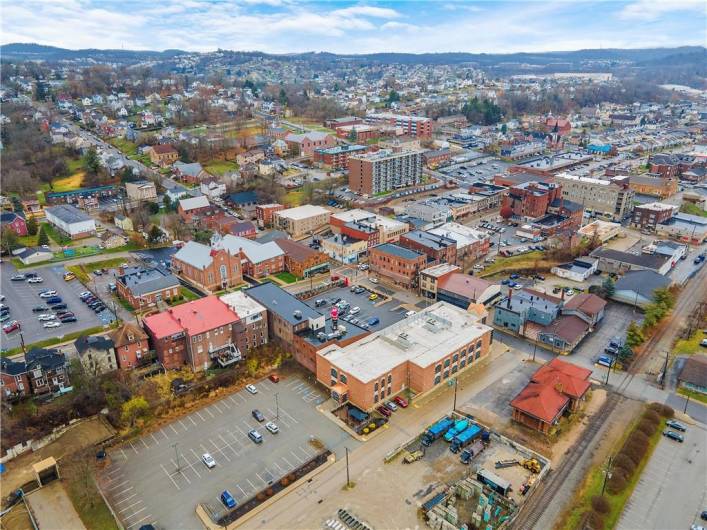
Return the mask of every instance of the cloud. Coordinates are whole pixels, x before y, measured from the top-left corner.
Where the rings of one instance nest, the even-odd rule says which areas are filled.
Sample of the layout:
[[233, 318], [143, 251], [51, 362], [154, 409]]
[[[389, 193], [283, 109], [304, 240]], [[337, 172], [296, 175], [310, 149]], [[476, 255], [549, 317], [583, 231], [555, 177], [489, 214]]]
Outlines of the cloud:
[[387, 31], [396, 30], [403, 30], [407, 31], [419, 29], [419, 26], [412, 24], [395, 21], [390, 21], [383, 24], [379, 29]]
[[656, 20], [667, 14], [674, 12], [691, 11], [696, 11], [702, 13], [702, 18], [704, 21], [705, 13], [705, 4], [704, 0], [640, 0], [629, 4], [624, 7], [619, 14], [619, 18], [626, 20], [634, 20], [651, 21]]
[[377, 18], [396, 18], [400, 17], [400, 13], [393, 9], [362, 5], [358, 5], [333, 11], [331, 14], [343, 16], [355, 16], [359, 15]]

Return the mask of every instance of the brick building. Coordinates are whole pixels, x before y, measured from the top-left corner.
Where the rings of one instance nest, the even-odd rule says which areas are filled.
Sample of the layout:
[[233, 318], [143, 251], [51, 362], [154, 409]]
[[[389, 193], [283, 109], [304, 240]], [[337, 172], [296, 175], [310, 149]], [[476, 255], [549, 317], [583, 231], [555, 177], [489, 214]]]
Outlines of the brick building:
[[241, 291], [237, 291], [220, 297], [220, 300], [224, 303], [238, 316], [238, 320], [233, 326], [233, 340], [240, 352], [246, 355], [247, 351], [269, 342], [268, 321], [266, 308], [253, 299], [247, 296]]
[[233, 253], [221, 245], [213, 248], [190, 240], [179, 251], [172, 256], [172, 270], [183, 279], [199, 288], [212, 292], [221, 290], [230, 287], [235, 287], [243, 283], [241, 257], [239, 252]]
[[503, 199], [501, 209], [504, 210], [510, 209], [514, 216], [527, 220], [538, 218], [546, 214], [549, 205], [555, 200], [561, 198], [561, 188], [555, 184], [535, 181], [529, 181], [511, 187]]
[[313, 155], [313, 161], [321, 165], [334, 170], [347, 169], [349, 156], [364, 153], [368, 150], [368, 147], [361, 145], [354, 145], [344, 144], [338, 146], [326, 148], [319, 148], [314, 150]]
[[166, 369], [178, 369], [187, 364], [193, 371], [206, 370], [214, 361], [223, 368], [241, 359], [241, 355], [233, 341], [233, 327], [240, 318], [227, 305], [215, 296], [209, 296], [173, 307], [164, 312], [149, 316], [143, 320], [143, 324], [158, 358]]
[[285, 231], [293, 238], [300, 238], [317, 231], [329, 223], [330, 211], [323, 207], [308, 204], [278, 211], [273, 214], [275, 227]]
[[295, 134], [291, 133], [285, 136], [284, 140], [287, 144], [289, 151], [296, 155], [309, 157], [313, 156], [315, 149], [322, 148], [330, 148], [336, 146], [336, 140], [334, 136], [326, 133], [315, 131], [311, 131], [303, 134]]
[[118, 367], [121, 369], [131, 369], [143, 364], [141, 363], [150, 358], [148, 339], [147, 335], [142, 328], [135, 324], [127, 322], [120, 327], [113, 331], [110, 335], [114, 345]]
[[630, 187], [635, 193], [657, 197], [663, 199], [667, 198], [678, 192], [678, 178], [664, 178], [657, 174], [645, 174], [643, 175], [632, 175], [630, 178]]
[[329, 260], [327, 255], [304, 244], [288, 239], [279, 238], [274, 241], [284, 254], [284, 260], [285, 270], [299, 278], [305, 278], [311, 275], [326, 271], [329, 267]]
[[359, 124], [355, 125], [345, 125], [336, 127], [336, 136], [343, 139], [347, 139], [358, 142], [366, 142], [375, 138], [381, 134], [379, 128], [363, 124]]
[[417, 116], [393, 114], [394, 113], [372, 113], [365, 116], [365, 122], [368, 124], [389, 125], [401, 130], [403, 135], [407, 135], [417, 137], [428, 137], [432, 135], [433, 123], [431, 118]]
[[217, 210], [210, 204], [208, 198], [202, 195], [196, 197], [180, 199], [177, 208], [177, 212], [183, 221], [188, 224], [189, 224], [199, 219], [197, 218], [213, 215]]
[[420, 184], [422, 176], [422, 150], [416, 150], [395, 152], [391, 150], [381, 150], [374, 153], [368, 153], [349, 157], [349, 186], [352, 191], [361, 194], [373, 195], [395, 189]]
[[285, 270], [285, 257], [283, 252], [279, 246], [274, 242], [261, 243], [244, 238], [228, 235], [223, 237], [222, 242], [223, 247], [229, 251], [234, 256], [240, 253], [242, 260], [242, 268], [243, 274], [252, 278], [263, 278], [281, 272]]
[[179, 153], [172, 145], [166, 144], [158, 144], [149, 148], [149, 156], [152, 163], [162, 167], [171, 165], [179, 159]]
[[20, 237], [26, 236], [28, 233], [25, 219], [19, 215], [13, 212], [2, 212], [0, 215], [0, 228], [4, 229], [7, 228], [11, 230]]
[[263, 228], [268, 228], [272, 226], [274, 222], [274, 213], [285, 209], [285, 205], [274, 203], [273, 204], [257, 205], [255, 207], [256, 216], [258, 227]]
[[427, 266], [427, 256], [423, 253], [403, 247], [397, 244], [390, 243], [386, 243], [369, 249], [369, 263], [370, 271], [378, 276], [386, 278], [396, 284], [408, 288], [413, 288], [418, 286], [418, 273]]
[[163, 301], [168, 302], [180, 296], [180, 284], [178, 278], [172, 274], [160, 268], [130, 267], [120, 267], [120, 273], [115, 282], [118, 295], [135, 309], [142, 309], [156, 304]]
[[17, 399], [31, 394], [31, 389], [25, 361], [17, 361], [4, 357], [0, 359], [0, 388], [2, 393], [2, 397], [6, 400]]
[[664, 223], [672, 218], [678, 210], [677, 206], [670, 204], [657, 202], [635, 205], [632, 215], [631, 222], [631, 226], [641, 229], [655, 231], [656, 225]]
[[447, 236], [418, 230], [403, 234], [399, 239], [399, 245], [403, 247], [417, 251], [426, 255], [428, 265], [443, 263], [457, 264], [457, 246], [455, 240]]

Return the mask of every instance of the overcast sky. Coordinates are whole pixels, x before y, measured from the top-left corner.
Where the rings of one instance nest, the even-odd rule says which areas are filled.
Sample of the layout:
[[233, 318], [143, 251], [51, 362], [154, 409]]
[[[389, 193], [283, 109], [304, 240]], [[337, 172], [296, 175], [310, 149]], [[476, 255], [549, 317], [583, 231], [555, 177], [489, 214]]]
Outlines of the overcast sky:
[[483, 1], [409, 1], [375, 2], [267, 0], [20, 0], [0, 0], [1, 43], [32, 42], [68, 48], [115, 48], [162, 50], [172, 48], [196, 51], [208, 51], [217, 49], [254, 50], [276, 53], [327, 51], [338, 53], [405, 52], [417, 53], [450, 51], [500, 53], [523, 51], [573, 50], [587, 48], [635, 48], [704, 45], [706, 40], [706, 0], [558, 1], [525, 0], [517, 2]]

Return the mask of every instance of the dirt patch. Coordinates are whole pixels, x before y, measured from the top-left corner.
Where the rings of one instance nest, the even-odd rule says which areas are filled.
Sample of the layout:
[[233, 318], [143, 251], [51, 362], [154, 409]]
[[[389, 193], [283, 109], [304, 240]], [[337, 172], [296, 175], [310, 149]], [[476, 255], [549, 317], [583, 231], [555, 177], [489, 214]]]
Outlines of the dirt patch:
[[606, 400], [607, 395], [605, 389], [597, 389], [592, 392], [591, 398], [583, 410], [577, 412], [582, 418], [573, 425], [569, 431], [559, 438], [552, 448], [552, 458], [554, 463], [557, 464], [564, 454], [575, 444], [577, 440], [582, 434], [592, 416], [597, 412]]
[[55, 529], [65, 529], [80, 530], [86, 528], [82, 522], [60, 480], [56, 480], [48, 485], [35, 491], [27, 496], [27, 500], [40, 528]]
[[114, 435], [114, 431], [107, 421], [100, 417], [94, 417], [77, 424], [68, 429], [63, 435], [53, 442], [35, 452], [26, 453], [12, 460], [6, 464], [6, 472], [3, 476], [3, 490], [7, 492], [11, 491], [34, 479], [32, 468], [33, 464], [51, 456], [59, 462], [63, 458], [73, 453], [100, 443], [106, 440]]
[[3, 516], [1, 526], [3, 530], [34, 530], [32, 524], [29, 514], [26, 507], [23, 503], [17, 503], [8, 513]]

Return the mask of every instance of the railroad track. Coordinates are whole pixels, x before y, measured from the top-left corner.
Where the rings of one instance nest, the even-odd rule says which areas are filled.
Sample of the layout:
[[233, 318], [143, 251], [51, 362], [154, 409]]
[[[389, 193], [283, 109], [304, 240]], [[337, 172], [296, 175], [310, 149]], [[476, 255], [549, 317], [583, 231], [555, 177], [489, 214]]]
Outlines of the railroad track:
[[606, 401], [589, 422], [578, 443], [574, 445], [557, 468], [551, 470], [550, 474], [542, 485], [527, 499], [518, 516], [512, 524], [513, 528], [520, 530], [533, 530], [549, 504], [563, 485], [567, 477], [575, 468], [586, 451], [592, 444], [604, 423], [611, 415], [619, 403], [627, 398], [623, 395], [636, 375], [640, 372], [668, 329], [675, 331], [679, 319], [689, 312], [704, 297], [707, 274], [704, 266], [694, 277], [694, 281], [689, 283], [682, 295], [677, 301], [668, 319], [662, 326], [660, 332], [654, 334], [645, 345], [642, 355], [638, 356], [613, 391], [609, 393]]

